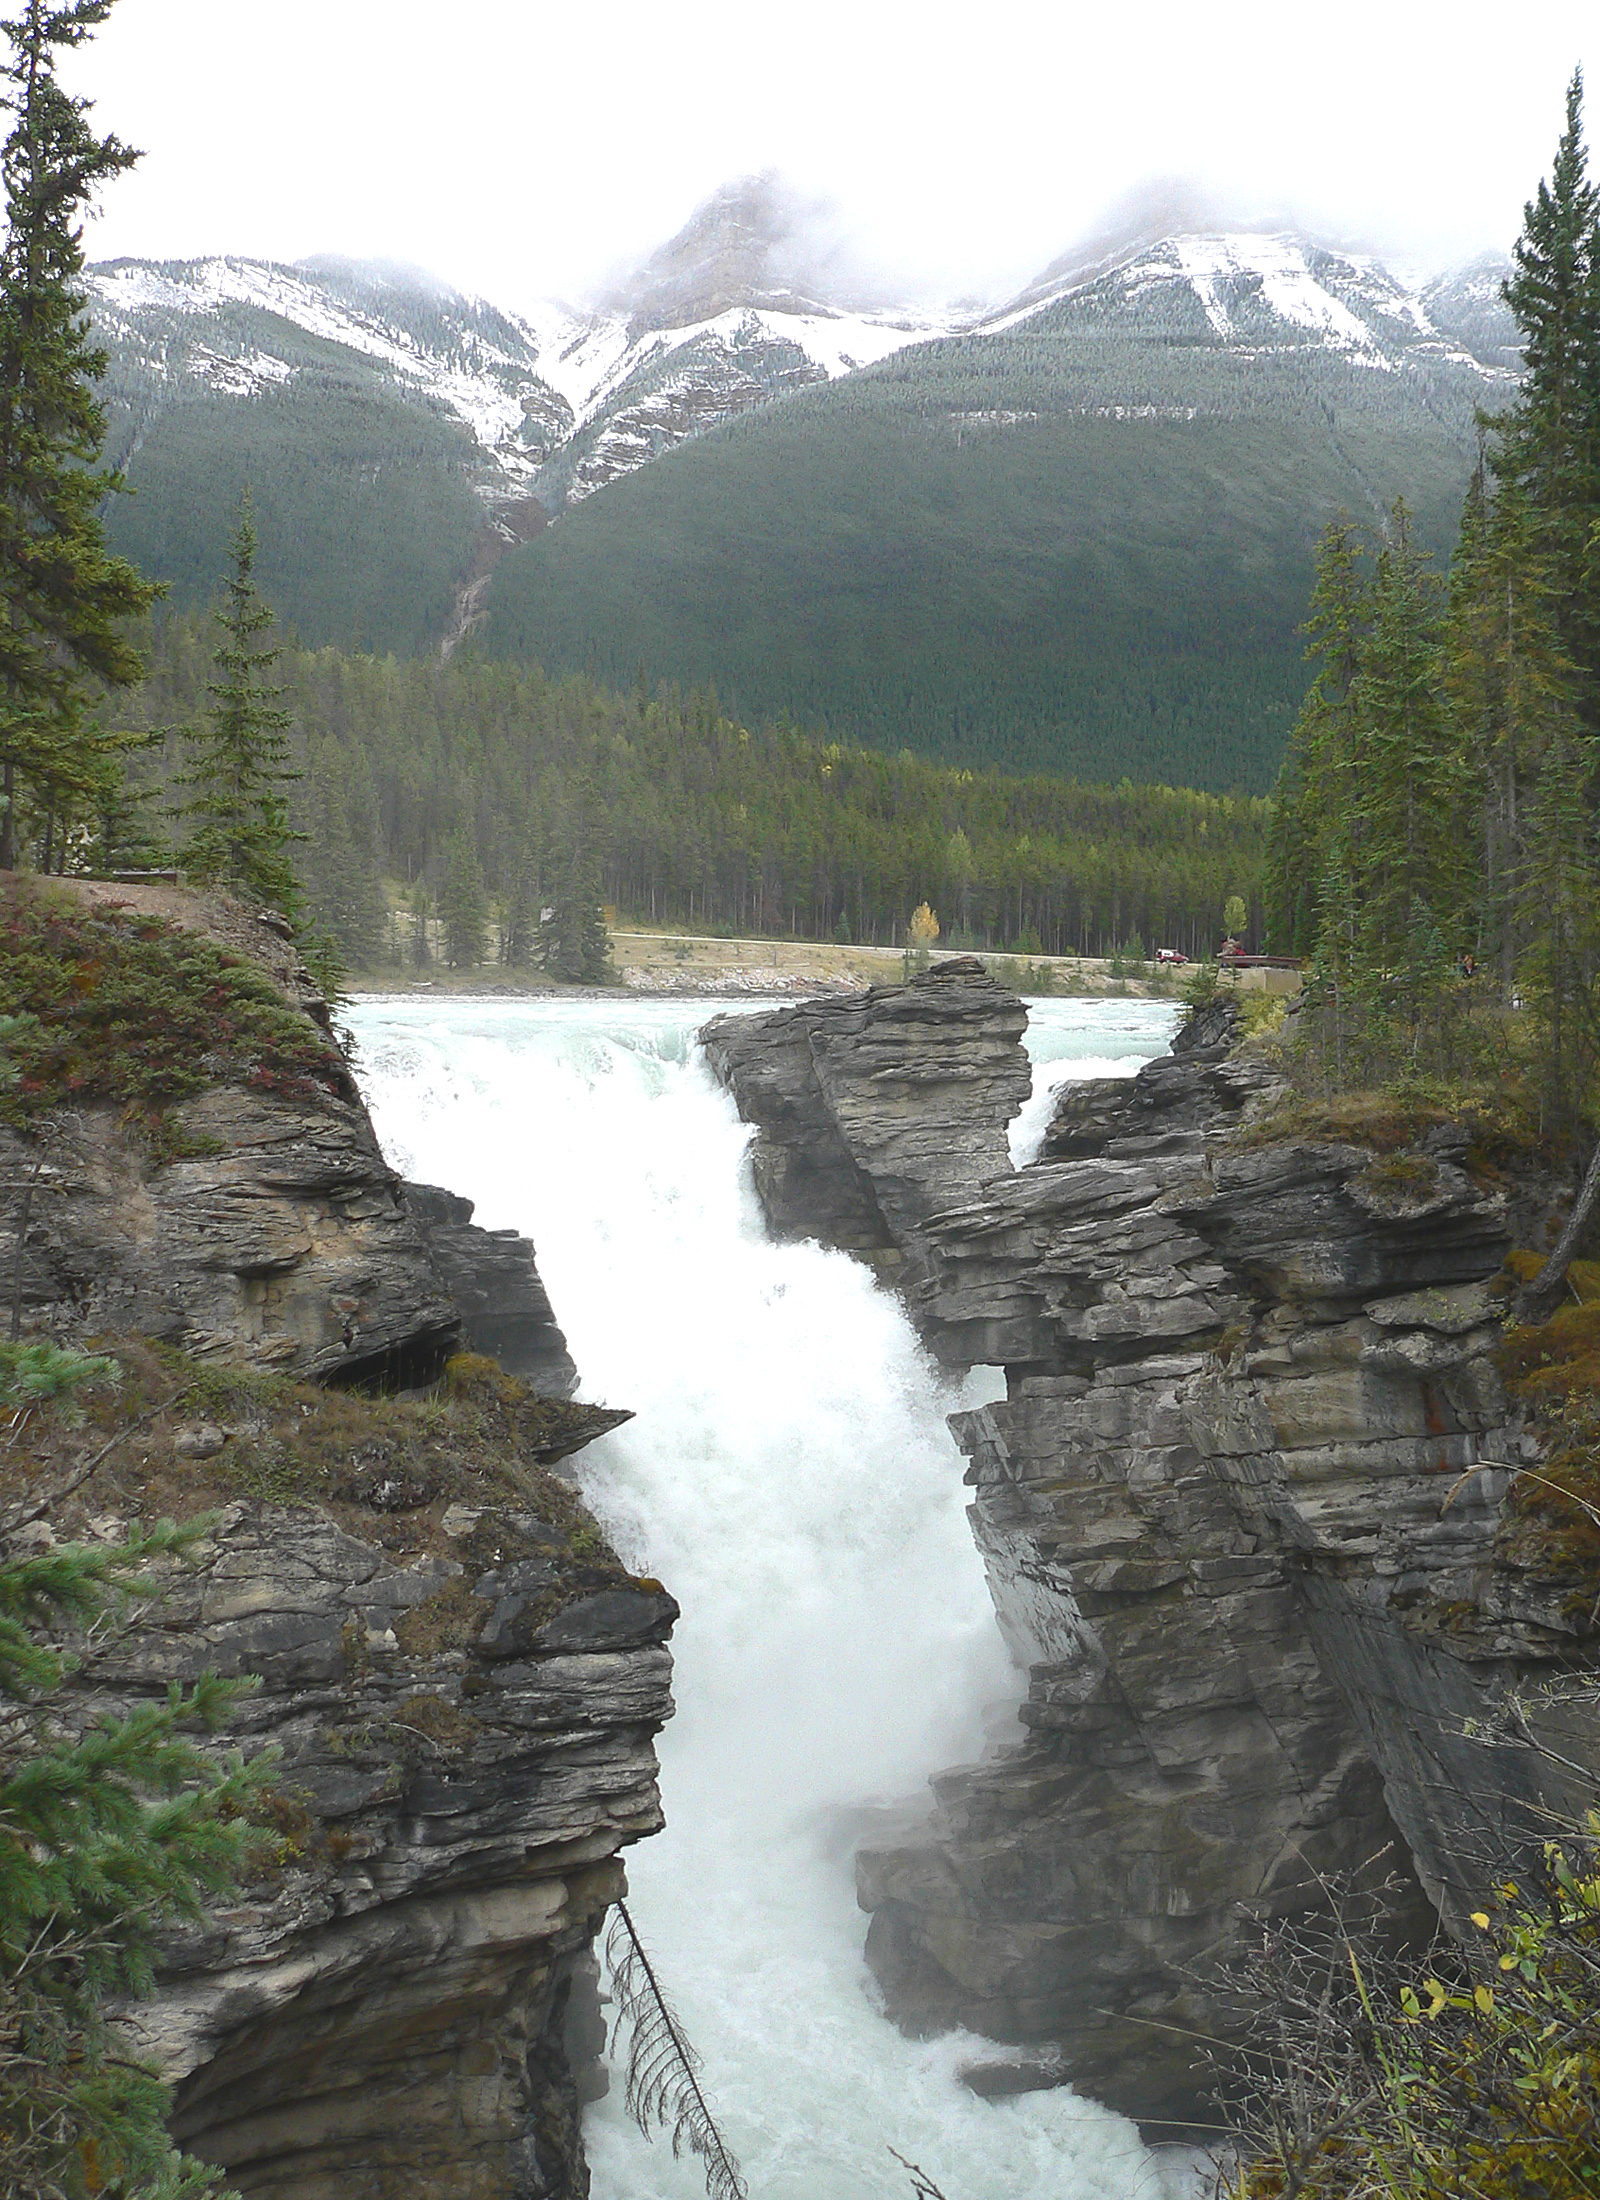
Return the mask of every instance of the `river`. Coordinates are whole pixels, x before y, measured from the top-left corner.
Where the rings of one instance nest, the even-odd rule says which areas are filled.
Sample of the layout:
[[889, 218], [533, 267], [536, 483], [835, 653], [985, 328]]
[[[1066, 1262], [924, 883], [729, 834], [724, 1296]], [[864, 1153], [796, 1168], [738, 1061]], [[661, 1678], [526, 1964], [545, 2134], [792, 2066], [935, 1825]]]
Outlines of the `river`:
[[[972, 2096], [953, 2074], [981, 2046], [969, 2036], [906, 2042], [877, 2010], [850, 1873], [854, 1843], [880, 1815], [1011, 1731], [1022, 1678], [1008, 1665], [965, 1519], [961, 1464], [943, 1417], [1003, 1390], [995, 1370], [950, 1385], [925, 1357], [897, 1301], [846, 1255], [767, 1241], [742, 1160], [748, 1133], [697, 1057], [693, 1031], [718, 1009], [762, 1002], [409, 998], [355, 1003], [358, 1071], [389, 1159], [405, 1173], [472, 1197], [480, 1224], [527, 1232], [590, 1398], [632, 1407], [638, 1417], [575, 1461], [586, 1495], [630, 1565], [664, 1579], [684, 1608], [674, 1642], [677, 1714], [659, 1743], [667, 1831], [627, 1853], [633, 1916], [704, 2059], [704, 2084], [755, 2200], [908, 2200], [910, 2181], [888, 2149], [917, 2161], [950, 2200], [1165, 2200], [1191, 2183], [1174, 2154], [1151, 2155], [1130, 2123], [1062, 2088], [993, 2106]], [[1013, 1129], [1013, 1155], [1030, 1158], [1063, 1078], [1132, 1072], [1166, 1046], [1173, 1012], [1163, 1003], [1120, 999], [1030, 1003], [1035, 1095]], [[623, 2113], [619, 2085], [585, 2119], [596, 2200], [699, 2200], [700, 2166], [642, 2138]]]

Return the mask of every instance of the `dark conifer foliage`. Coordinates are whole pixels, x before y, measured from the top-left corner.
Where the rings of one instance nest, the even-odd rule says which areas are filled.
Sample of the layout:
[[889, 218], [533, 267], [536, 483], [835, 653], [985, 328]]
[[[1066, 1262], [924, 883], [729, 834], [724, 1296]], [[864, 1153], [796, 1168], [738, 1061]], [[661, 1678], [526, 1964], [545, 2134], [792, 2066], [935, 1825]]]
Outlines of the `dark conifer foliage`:
[[272, 678], [280, 653], [269, 637], [274, 622], [254, 583], [256, 536], [248, 492], [241, 507], [223, 606], [213, 615], [222, 635], [213, 652], [214, 679], [208, 684], [206, 712], [188, 734], [189, 760], [178, 781], [186, 796], [181, 812], [188, 829], [181, 857], [188, 875], [200, 883], [225, 883], [258, 902], [298, 917], [301, 894], [288, 853], [291, 840], [304, 838], [291, 825], [287, 800], [288, 783], [299, 776], [290, 755], [290, 715], [278, 707], [284, 690]]
[[[575, 865], [579, 900], [648, 924], [901, 945], [911, 912], [926, 899], [945, 916], [948, 942], [1006, 951], [1109, 953], [1139, 938], [1196, 952], [1216, 943], [1224, 900], [1237, 892], [1256, 905], [1268, 804], [1242, 797], [976, 772], [818, 741], [789, 726], [744, 727], [724, 713], [710, 691], [617, 695], [581, 677], [551, 682], [538, 671], [457, 657], [447, 665], [285, 649], [279, 675], [307, 774], [290, 798], [307, 840], [296, 853], [310, 906], [358, 968], [380, 930], [389, 954], [420, 962], [449, 949], [443, 918], [453, 849], [473, 849], [505, 962], [519, 968], [534, 955], [542, 910], [567, 901]], [[151, 726], [192, 719], [203, 704], [208, 662], [198, 624], [172, 617], [153, 638], [151, 677], [132, 714]], [[387, 925], [375, 902], [377, 872], [399, 881], [407, 913]], [[322, 788], [340, 787], [353, 835], [336, 839]]]
[[1313, 992], [1328, 1009], [1332, 1074], [1341, 1081], [1397, 1071], [1530, 1077], [1543, 1119], [1566, 1125], [1592, 1108], [1600, 1058], [1600, 505], [1600, 191], [1589, 181], [1576, 76], [1550, 178], [1529, 204], [1507, 295], [1527, 344], [1528, 375], [1516, 405], [1485, 427], [1486, 449], [1468, 492], [1447, 589], [1430, 576], [1402, 504], [1371, 541], [1343, 517], [1324, 534], [1306, 635], [1317, 669], [1286, 754], [1269, 848], [1267, 897], [1277, 942], [1312, 956]]
[[1556, 633], [1578, 679], [1580, 703], [1590, 731], [1600, 731], [1600, 575], [1593, 556], [1593, 531], [1600, 518], [1600, 189], [1591, 178], [1582, 132], [1582, 72], [1575, 72], [1567, 93], [1565, 123], [1549, 177], [1528, 204], [1505, 295], [1524, 339], [1525, 375], [1518, 404], [1499, 422], [1492, 463], [1499, 480], [1520, 490], [1553, 585]]
[[[72, 1703], [115, 1635], [119, 1594], [136, 1586], [148, 1597], [150, 1571], [195, 1537], [166, 1523], [117, 1543], [18, 1549], [15, 1536], [47, 1509], [43, 1495], [8, 1509], [0, 1525], [0, 2188], [13, 2200], [85, 2200], [97, 2192], [176, 2200], [218, 2188], [222, 2173], [177, 2152], [164, 2126], [170, 2100], [155, 2070], [132, 2058], [107, 2013], [116, 2000], [150, 1990], [157, 1936], [173, 1923], [203, 1918], [209, 1900], [236, 1898], [248, 1866], [265, 1860], [266, 1845], [252, 1827], [271, 1760], [258, 1756], [250, 1766], [201, 1742], [252, 1684], [208, 1674], [83, 1728]], [[116, 1378], [116, 1364], [35, 1342], [0, 1346], [0, 1403], [11, 1417], [71, 1414], [76, 1392]]]
[[131, 166], [138, 156], [112, 136], [97, 137], [88, 120], [88, 103], [67, 94], [55, 75], [59, 55], [82, 45], [109, 14], [114, 0], [72, 0], [56, 7], [29, 0], [20, 15], [0, 22], [11, 51], [2, 69], [12, 126], [1, 156], [7, 223], [0, 270], [0, 869], [16, 862], [19, 797], [26, 795], [54, 815], [68, 803], [103, 801], [118, 769], [116, 753], [91, 710], [95, 684], [120, 690], [139, 680], [142, 667], [128, 636], [127, 620], [147, 609], [159, 591], [106, 549], [102, 507], [122, 478], [99, 464], [107, 420], [93, 389], [107, 362], [89, 336], [82, 282], [81, 216], [99, 186]]

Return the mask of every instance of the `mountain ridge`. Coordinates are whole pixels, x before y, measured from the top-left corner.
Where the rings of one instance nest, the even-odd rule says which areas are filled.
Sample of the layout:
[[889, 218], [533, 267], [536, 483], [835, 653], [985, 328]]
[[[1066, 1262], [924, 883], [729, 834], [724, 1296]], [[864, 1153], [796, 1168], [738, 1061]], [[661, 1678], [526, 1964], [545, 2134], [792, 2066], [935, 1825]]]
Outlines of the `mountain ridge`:
[[[592, 309], [551, 302], [512, 313], [417, 270], [326, 257], [292, 266], [235, 257], [92, 268], [93, 315], [110, 351], [111, 452], [139, 493], [113, 507], [113, 542], [193, 605], [214, 592], [240, 487], [251, 481], [261, 522], [263, 586], [304, 639], [414, 655], [480, 636], [491, 651], [623, 679], [713, 680], [736, 706], [876, 742], [1027, 769], [1136, 770], [1212, 786], [1262, 785], [1295, 702], [1297, 607], [1315, 528], [1340, 503], [1373, 520], [1413, 482], [1441, 547], [1471, 461], [1474, 413], [1514, 386], [1516, 339], [1490, 261], [1421, 284], [1399, 281], [1378, 259], [1263, 226], [1163, 234], [1154, 215], [1059, 258], [1008, 302], [943, 314], [868, 302], [846, 257], [767, 177], [732, 184]], [[1152, 694], [1139, 730], [1122, 706], [1102, 723], [1083, 696], [1114, 681]], [[1090, 631], [1047, 607], [1071, 571], [1103, 608]], [[1198, 714], [1214, 729], [1229, 712], [1250, 720], [1239, 742], [1205, 733], [1196, 763], [1182, 729]], [[1152, 685], [1141, 669], [1152, 647], [1170, 663]], [[1196, 547], [1178, 573], [1174, 534]]]

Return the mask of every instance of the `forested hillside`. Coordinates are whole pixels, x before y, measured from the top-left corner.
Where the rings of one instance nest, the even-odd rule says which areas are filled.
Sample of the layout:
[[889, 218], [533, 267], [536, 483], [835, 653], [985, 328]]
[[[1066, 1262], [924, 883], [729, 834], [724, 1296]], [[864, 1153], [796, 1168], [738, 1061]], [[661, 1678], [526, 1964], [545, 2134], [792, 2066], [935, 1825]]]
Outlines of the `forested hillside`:
[[[419, 401], [378, 360], [271, 309], [271, 298], [215, 297], [197, 328], [186, 268], [121, 268], [103, 271], [96, 303], [97, 332], [110, 340], [110, 365], [101, 389], [111, 425], [109, 457], [126, 468], [135, 493], [112, 500], [106, 522], [111, 546], [167, 585], [177, 605], [204, 604], [217, 587], [242, 490], [250, 484], [260, 525], [262, 583], [286, 620], [309, 639], [358, 648], [413, 650], [437, 646], [485, 519], [473, 485], [484, 459], [466, 423]], [[419, 319], [423, 302], [403, 296], [387, 310]]]
[[915, 346], [853, 376], [740, 417], [616, 484], [508, 558], [495, 577], [485, 643], [496, 654], [628, 681], [636, 668], [685, 683], [712, 678], [740, 717], [788, 712], [838, 737], [978, 764], [1265, 791], [1305, 689], [1299, 630], [1318, 532], [1337, 509], [1375, 519], [1404, 488], [1424, 541], [1448, 542], [1475, 451], [1474, 408], [1510, 394], [1511, 378], [1446, 341], [1383, 271], [1279, 239], [1177, 239], [994, 330]]
[[[575, 841], [592, 850], [605, 900], [641, 921], [898, 943], [918, 902], [931, 900], [952, 938], [1026, 951], [1105, 953], [1134, 939], [1200, 948], [1215, 939], [1228, 895], [1257, 899], [1267, 811], [1263, 802], [1126, 784], [1114, 787], [959, 770], [816, 741], [787, 727], [746, 728], [725, 715], [710, 692], [618, 695], [581, 676], [552, 682], [536, 670], [459, 660], [449, 665], [287, 649], [278, 668], [306, 770], [295, 801], [307, 839], [297, 854], [314, 910], [357, 966], [411, 950], [416, 927], [387, 917], [383, 876], [402, 881], [411, 911], [465, 911], [463, 939], [495, 901], [513, 939], [526, 938]], [[181, 727], [203, 714], [215, 635], [204, 620], [170, 618], [153, 637], [151, 677], [119, 715], [129, 725]], [[183, 743], [144, 765], [157, 793], [172, 780]]]

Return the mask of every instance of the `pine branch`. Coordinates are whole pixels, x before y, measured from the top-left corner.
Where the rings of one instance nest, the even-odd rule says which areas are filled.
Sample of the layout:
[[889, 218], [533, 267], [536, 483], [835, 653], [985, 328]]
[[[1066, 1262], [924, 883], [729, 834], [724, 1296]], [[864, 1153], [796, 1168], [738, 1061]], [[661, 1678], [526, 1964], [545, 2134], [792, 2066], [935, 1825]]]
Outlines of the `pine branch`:
[[704, 2161], [708, 2200], [748, 2200], [746, 2183], [714, 2120], [699, 2081], [700, 2059], [666, 1998], [625, 1904], [619, 1900], [604, 1950], [619, 2011], [612, 2042], [613, 2051], [624, 2020], [631, 2028], [624, 2088], [625, 2106], [648, 2139], [654, 2126], [670, 2132], [673, 2155], [678, 2159], [686, 2148]]

